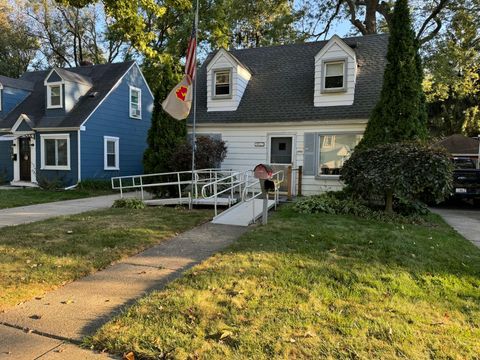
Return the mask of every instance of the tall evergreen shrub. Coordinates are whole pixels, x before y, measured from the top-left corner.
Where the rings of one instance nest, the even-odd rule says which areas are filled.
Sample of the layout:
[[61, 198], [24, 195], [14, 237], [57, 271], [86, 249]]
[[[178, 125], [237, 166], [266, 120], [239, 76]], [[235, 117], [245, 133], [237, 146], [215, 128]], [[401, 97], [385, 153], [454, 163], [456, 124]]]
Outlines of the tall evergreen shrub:
[[422, 89], [423, 71], [420, 57], [418, 52], [419, 48], [412, 26], [408, 0], [396, 0], [393, 15], [387, 55], [387, 62], [380, 99], [373, 111], [370, 118], [360, 147], [372, 147], [376, 145], [402, 141], [424, 139], [427, 134], [427, 117], [424, 94]]

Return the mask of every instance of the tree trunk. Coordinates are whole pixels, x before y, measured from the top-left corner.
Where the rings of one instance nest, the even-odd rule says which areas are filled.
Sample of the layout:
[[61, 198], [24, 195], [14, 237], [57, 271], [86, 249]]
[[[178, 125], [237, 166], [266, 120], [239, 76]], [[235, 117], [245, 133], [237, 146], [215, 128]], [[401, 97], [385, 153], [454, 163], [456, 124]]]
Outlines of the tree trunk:
[[386, 193], [385, 204], [386, 202], [385, 208], [385, 212], [389, 213], [393, 213], [393, 191], [389, 190]]

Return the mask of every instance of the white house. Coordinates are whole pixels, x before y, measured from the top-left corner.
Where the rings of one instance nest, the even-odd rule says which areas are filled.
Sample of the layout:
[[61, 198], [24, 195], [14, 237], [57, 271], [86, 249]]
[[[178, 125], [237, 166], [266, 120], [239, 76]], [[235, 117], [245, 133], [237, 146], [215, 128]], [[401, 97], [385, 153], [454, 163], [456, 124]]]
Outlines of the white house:
[[[328, 41], [229, 51], [222, 49], [210, 55], [198, 72], [197, 120], [197, 135], [204, 134], [222, 138], [228, 146], [228, 154], [221, 168], [249, 170], [259, 163], [276, 164], [290, 164], [294, 168], [303, 167], [302, 194], [312, 194], [340, 188], [339, 171], [342, 166], [362, 137], [368, 118], [379, 97], [383, 79], [388, 39], [387, 35], [371, 35], [342, 39], [335, 35]], [[298, 179], [293, 178], [292, 192], [296, 192], [295, 184]]]

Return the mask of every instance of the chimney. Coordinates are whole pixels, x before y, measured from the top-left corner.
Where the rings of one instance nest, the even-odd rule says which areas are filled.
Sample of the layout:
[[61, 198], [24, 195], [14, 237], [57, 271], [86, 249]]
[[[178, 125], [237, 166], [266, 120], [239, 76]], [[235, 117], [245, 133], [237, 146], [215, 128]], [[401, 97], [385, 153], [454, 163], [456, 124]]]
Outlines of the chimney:
[[93, 66], [94, 64], [91, 60], [87, 59], [84, 60], [83, 59], [80, 63], [80, 66], [84, 67], [85, 66]]

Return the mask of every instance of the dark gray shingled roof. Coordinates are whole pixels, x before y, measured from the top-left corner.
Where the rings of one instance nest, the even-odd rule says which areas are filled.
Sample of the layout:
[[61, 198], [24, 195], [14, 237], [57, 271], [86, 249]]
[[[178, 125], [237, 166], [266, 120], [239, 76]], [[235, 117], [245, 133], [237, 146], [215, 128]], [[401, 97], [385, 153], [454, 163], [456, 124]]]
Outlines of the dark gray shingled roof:
[[5, 87], [9, 87], [19, 89], [30, 91], [34, 90], [33, 89], [34, 84], [29, 82], [18, 79], [15, 79], [7, 77], [0, 75], [0, 84], [1, 84]]
[[69, 69], [55, 68], [55, 70], [57, 73], [63, 80], [68, 81], [74, 82], [91, 86], [92, 84], [92, 80], [87, 76], [74, 72]]
[[[43, 83], [51, 70], [27, 72], [19, 79], [35, 85], [32, 93], [2, 120], [0, 120], [0, 129], [10, 129], [15, 123], [21, 114], [25, 114], [31, 119], [34, 124], [35, 128], [79, 128], [80, 126], [93, 111], [96, 107], [105, 97], [112, 88], [135, 62], [131, 61], [130, 62], [85, 66], [68, 69], [68, 72], [80, 75], [84, 79], [91, 79], [93, 85], [89, 91], [80, 99], [72, 110], [67, 113], [56, 116], [46, 116], [46, 88]], [[79, 80], [79, 77], [73, 77]], [[95, 93], [95, 96], [89, 96]]]
[[[358, 66], [354, 103], [350, 106], [314, 107], [314, 56], [328, 43], [325, 41], [230, 51], [238, 60], [253, 72], [237, 111], [207, 112], [207, 93], [206, 66], [216, 53], [210, 54], [198, 72], [197, 123], [227, 123], [238, 122], [247, 123], [358, 119], [367, 119], [378, 100], [382, 85], [388, 40], [388, 35], [381, 34], [342, 39], [356, 52]], [[192, 120], [191, 114], [188, 121]]]

